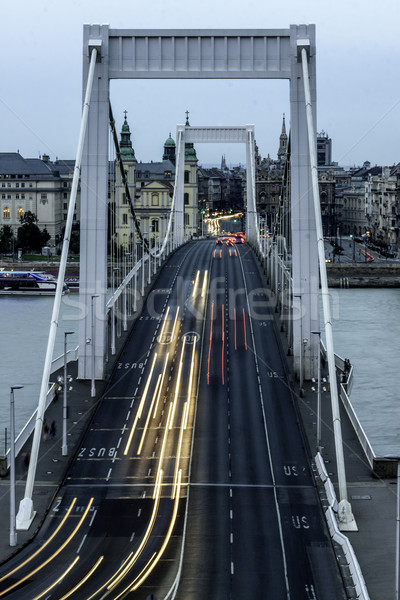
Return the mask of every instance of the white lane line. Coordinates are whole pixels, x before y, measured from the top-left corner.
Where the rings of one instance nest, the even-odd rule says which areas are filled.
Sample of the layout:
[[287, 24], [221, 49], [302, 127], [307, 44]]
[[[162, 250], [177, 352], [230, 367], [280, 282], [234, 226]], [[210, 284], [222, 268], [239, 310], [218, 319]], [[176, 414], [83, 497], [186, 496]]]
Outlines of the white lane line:
[[138, 390], [138, 386], [135, 391], [134, 396], [137, 396]]
[[232, 521], [233, 517], [233, 511], [234, 510], [230, 509], [230, 518]]
[[132, 408], [134, 403], [134, 399], [132, 399], [132, 401], [130, 405], [130, 410]]
[[112, 468], [110, 468], [107, 476], [107, 479], [109, 479], [112, 471]]
[[86, 533], [83, 537], [83, 538], [80, 545], [79, 546], [76, 552], [78, 554], [79, 554], [82, 547], [86, 539], [87, 535]]
[[231, 563], [231, 575], [234, 575], [234, 564], [232, 560]]
[[150, 467], [148, 471], [148, 476], [152, 475], [151, 474], [152, 469]]
[[89, 523], [89, 527], [91, 526], [97, 513], [97, 509], [96, 509], [93, 514], [91, 519]]
[[129, 410], [126, 417], [126, 421], [128, 421], [130, 416], [130, 412], [132, 411]]
[[132, 542], [134, 538], [135, 534], [135, 532], [133, 532], [130, 538], [130, 542]]
[[141, 516], [141, 512], [142, 510], [143, 509], [139, 508], [137, 515], [139, 518]]
[[122, 439], [121, 437], [119, 440], [116, 448], [119, 449]]
[[140, 385], [141, 379], [142, 378], [140, 375], [138, 382], [138, 387]]
[[233, 544], [233, 533], [230, 533], [230, 543]]

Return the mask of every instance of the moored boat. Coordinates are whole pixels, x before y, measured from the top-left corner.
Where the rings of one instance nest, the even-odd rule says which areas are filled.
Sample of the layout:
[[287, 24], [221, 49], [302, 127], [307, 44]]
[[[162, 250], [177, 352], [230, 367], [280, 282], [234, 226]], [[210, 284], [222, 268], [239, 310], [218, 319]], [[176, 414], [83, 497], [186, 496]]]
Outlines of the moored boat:
[[[30, 271], [12, 271], [0, 270], [0, 295], [53, 295], [56, 293], [57, 281], [52, 275], [43, 273]], [[62, 293], [69, 293], [68, 287], [64, 282]]]

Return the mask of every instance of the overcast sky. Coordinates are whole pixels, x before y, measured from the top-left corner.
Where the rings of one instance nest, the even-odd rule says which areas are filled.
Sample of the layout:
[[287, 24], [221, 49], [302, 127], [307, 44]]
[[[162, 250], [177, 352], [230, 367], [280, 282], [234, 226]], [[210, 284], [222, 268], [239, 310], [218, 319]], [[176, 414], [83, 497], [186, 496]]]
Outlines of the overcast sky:
[[[282, 2], [267, 0], [203, 0], [199, 3], [186, 0], [151, 0], [147, 2], [132, 0], [50, 0], [16, 0], [1, 3], [1, 23], [0, 152], [19, 152], [29, 159], [47, 153], [51, 159], [75, 158], [80, 124], [82, 89], [82, 40], [84, 23], [107, 23], [113, 28], [140, 29], [266, 29], [287, 28], [292, 24], [315, 24], [317, 40], [317, 114], [318, 132], [323, 130], [333, 139], [333, 160], [342, 165], [360, 165], [367, 159], [374, 165], [390, 165], [400, 162], [400, 79], [399, 75], [400, 41], [399, 29], [400, 5], [398, 0], [335, 0], [286, 0]], [[203, 80], [197, 81], [121, 80], [111, 82], [111, 103], [119, 132], [123, 122], [123, 111], [127, 109], [136, 159], [144, 161], [161, 161], [164, 143], [170, 131], [175, 140], [176, 125], [185, 122], [185, 111], [189, 109], [191, 125], [239, 125], [254, 124], [256, 140], [262, 156], [276, 157], [284, 112], [289, 129], [289, 85], [287, 81], [271, 80]], [[227, 145], [199, 144], [196, 148], [200, 163], [219, 163], [224, 153], [228, 164], [245, 163], [245, 145]]]

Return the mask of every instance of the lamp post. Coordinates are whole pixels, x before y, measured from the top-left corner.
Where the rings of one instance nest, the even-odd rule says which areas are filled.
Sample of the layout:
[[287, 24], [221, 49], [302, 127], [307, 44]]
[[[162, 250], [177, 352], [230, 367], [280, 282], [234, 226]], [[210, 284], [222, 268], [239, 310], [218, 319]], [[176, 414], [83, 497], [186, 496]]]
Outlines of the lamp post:
[[317, 389], [317, 452], [319, 451], [321, 444], [321, 352], [320, 341], [321, 331], [311, 331], [311, 334], [318, 335], [318, 373], [317, 378], [318, 376]]
[[64, 334], [64, 376], [63, 399], [63, 423], [62, 446], [62, 456], [66, 456], [68, 454], [67, 437], [67, 336], [73, 334], [73, 331], [65, 331]]
[[17, 542], [16, 523], [15, 498], [15, 430], [14, 407], [14, 389], [21, 389], [25, 386], [19, 385], [10, 386], [10, 535], [9, 546], [16, 546]]
[[91, 297], [91, 347], [92, 345], [91, 352], [91, 397], [95, 397], [96, 393], [95, 384], [95, 336], [94, 329], [95, 331], [94, 324], [94, 299], [99, 297], [99, 294], [92, 294]]

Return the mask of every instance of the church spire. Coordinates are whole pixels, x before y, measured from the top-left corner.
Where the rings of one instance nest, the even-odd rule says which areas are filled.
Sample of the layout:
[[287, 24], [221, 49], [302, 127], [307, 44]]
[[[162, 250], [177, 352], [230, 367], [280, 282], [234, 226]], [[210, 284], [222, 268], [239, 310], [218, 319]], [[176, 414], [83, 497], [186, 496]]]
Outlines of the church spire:
[[278, 151], [278, 158], [280, 161], [284, 161], [286, 157], [287, 151], [288, 141], [288, 137], [286, 132], [285, 119], [285, 114], [283, 114], [283, 118], [282, 127], [280, 138], [280, 143]]
[[136, 160], [134, 151], [132, 146], [131, 135], [129, 125], [127, 121], [127, 112], [125, 109], [124, 114], [124, 121], [121, 132], [120, 151], [121, 157], [123, 161], [132, 160], [130, 161]]

